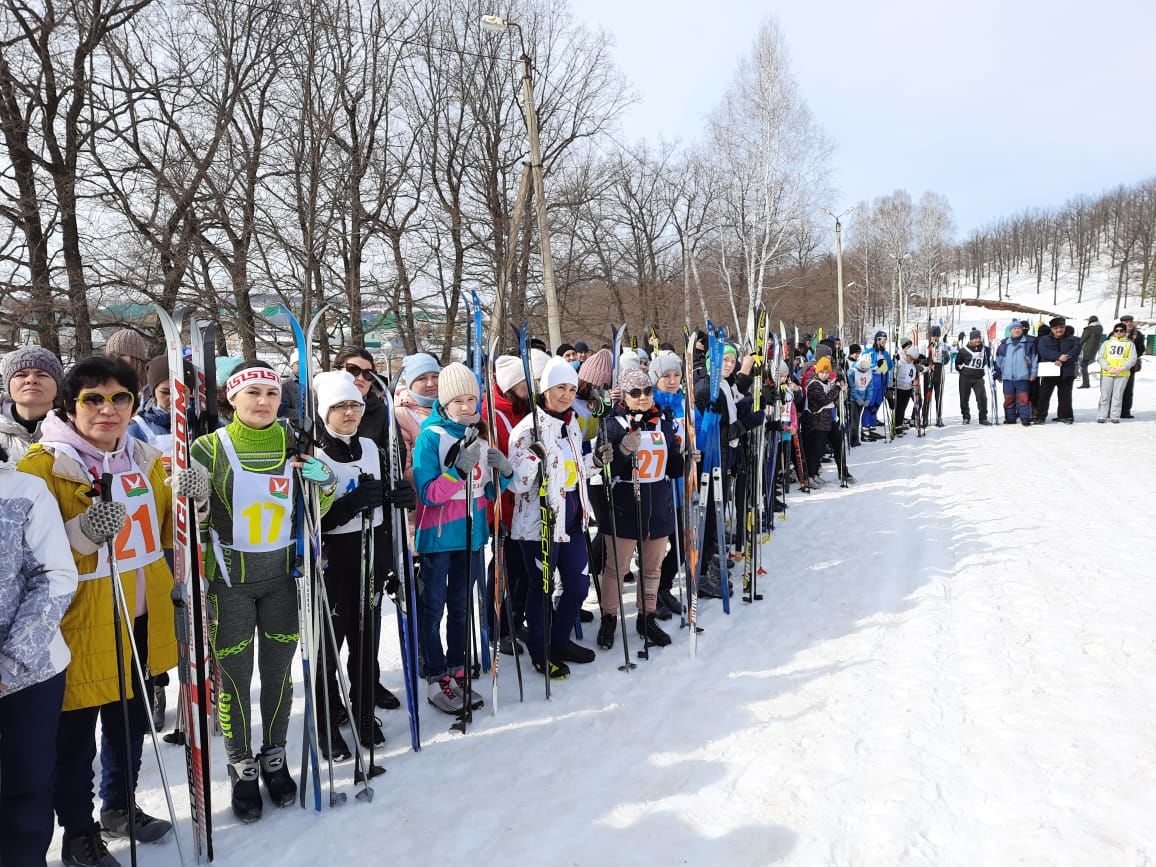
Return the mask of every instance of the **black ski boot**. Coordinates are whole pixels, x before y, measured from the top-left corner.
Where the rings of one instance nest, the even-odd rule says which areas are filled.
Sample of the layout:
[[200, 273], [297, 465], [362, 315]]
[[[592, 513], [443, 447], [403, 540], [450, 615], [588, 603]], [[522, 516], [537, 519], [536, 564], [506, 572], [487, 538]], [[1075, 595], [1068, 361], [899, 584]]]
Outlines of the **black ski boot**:
[[261, 777], [268, 793], [274, 804], [279, 807], [289, 806], [297, 799], [297, 786], [291, 777], [285, 762], [285, 751], [283, 747], [268, 747], [263, 749], [260, 755]]
[[552, 680], [558, 680], [568, 678], [570, 671], [568, 666], [562, 660], [550, 660], [545, 663], [535, 662], [533, 664], [534, 669], [540, 674], [545, 674], [548, 665], [549, 669], [549, 675]]
[[599, 647], [604, 650], [609, 650], [614, 647], [618, 621], [617, 615], [611, 614], [603, 614], [601, 618], [600, 625], [597, 636], [597, 643]]
[[319, 746], [321, 754], [324, 758], [339, 762], [345, 761], [351, 758], [352, 754], [348, 745], [337, 727], [330, 728], [328, 739], [326, 738], [324, 726], [319, 731], [320, 742]]
[[651, 646], [657, 646], [661, 647], [668, 646], [671, 642], [669, 635], [659, 627], [654, 613], [648, 613], [644, 622], [640, 614], [636, 619], [636, 630], [639, 636], [646, 638]]
[[232, 786], [231, 806], [234, 813], [242, 822], [253, 823], [262, 817], [263, 805], [258, 783], [259, 765], [257, 759], [250, 758], [229, 764], [228, 771]]
[[362, 746], [367, 746], [371, 743], [376, 747], [380, 747], [386, 743], [386, 739], [383, 733], [379, 722], [373, 714], [363, 714], [360, 719], [360, 723], [358, 729], [358, 739]]
[[669, 588], [660, 588], [658, 591], [658, 600], [674, 615], [682, 615], [682, 605], [678, 599]]
[[377, 708], [388, 710], [400, 709], [402, 703], [392, 692], [379, 683], [375, 684], [375, 703]]
[[570, 640], [566, 645], [551, 648], [550, 653], [551, 660], [555, 662], [572, 662], [580, 664], [592, 663], [596, 657], [595, 652]]

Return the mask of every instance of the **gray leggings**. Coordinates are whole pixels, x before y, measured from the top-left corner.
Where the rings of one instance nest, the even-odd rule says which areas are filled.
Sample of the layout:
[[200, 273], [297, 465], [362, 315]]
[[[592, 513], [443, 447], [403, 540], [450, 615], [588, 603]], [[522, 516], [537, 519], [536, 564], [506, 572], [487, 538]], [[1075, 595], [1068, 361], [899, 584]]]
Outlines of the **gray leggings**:
[[257, 631], [263, 747], [285, 747], [293, 690], [291, 668], [299, 637], [296, 584], [289, 575], [269, 581], [229, 586], [213, 581], [208, 599], [212, 620], [210, 640], [218, 671], [217, 710], [229, 762], [237, 762], [252, 757], [250, 696], [254, 654], [253, 641]]

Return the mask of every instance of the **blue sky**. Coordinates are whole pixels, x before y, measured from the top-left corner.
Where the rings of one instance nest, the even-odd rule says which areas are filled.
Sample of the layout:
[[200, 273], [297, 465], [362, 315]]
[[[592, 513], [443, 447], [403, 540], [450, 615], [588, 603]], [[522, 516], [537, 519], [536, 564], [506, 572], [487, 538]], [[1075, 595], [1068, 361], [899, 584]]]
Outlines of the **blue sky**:
[[621, 137], [628, 145], [642, 138], [696, 139], [766, 14], [775, 15], [785, 36], [793, 70], [813, 112], [835, 142], [834, 181], [842, 196], [832, 209], [905, 188], [916, 198], [927, 189], [945, 194], [951, 202], [960, 233], [1027, 207], [1059, 205], [1075, 193], [1093, 193], [1156, 175], [1156, 2], [1149, 0], [1052, 0], [970, 0], [956, 4], [909, 0], [811, 3], [719, 0], [696, 5], [678, 0], [569, 0], [574, 18], [614, 34], [616, 60], [641, 98], [623, 122]]

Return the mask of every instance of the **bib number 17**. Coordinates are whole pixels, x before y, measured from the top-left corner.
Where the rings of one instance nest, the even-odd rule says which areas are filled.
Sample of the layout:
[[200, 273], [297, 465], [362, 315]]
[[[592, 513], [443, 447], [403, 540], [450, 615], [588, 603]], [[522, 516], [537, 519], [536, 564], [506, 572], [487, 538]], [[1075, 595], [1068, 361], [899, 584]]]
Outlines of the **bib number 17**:
[[250, 545], [272, 544], [279, 539], [286, 512], [285, 506], [279, 503], [269, 502], [258, 502], [242, 510], [240, 514], [246, 518], [248, 525], [248, 541]]

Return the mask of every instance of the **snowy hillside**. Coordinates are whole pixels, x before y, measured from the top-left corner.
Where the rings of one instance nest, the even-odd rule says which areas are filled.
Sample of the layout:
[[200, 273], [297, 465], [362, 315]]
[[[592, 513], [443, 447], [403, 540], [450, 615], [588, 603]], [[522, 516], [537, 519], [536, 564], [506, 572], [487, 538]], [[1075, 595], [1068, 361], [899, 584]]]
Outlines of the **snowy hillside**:
[[[527, 677], [525, 703], [519, 705], [510, 657], [503, 658], [500, 712], [491, 718], [488, 702], [469, 735], [448, 734], [449, 717], [424, 709], [425, 749], [410, 753], [404, 711], [382, 713], [389, 743], [372, 805], [354, 801], [319, 815], [296, 808], [272, 809], [254, 827], [237, 824], [229, 810], [222, 751], [215, 743], [214, 823], [218, 865], [489, 864], [554, 865], [936, 865], [1148, 865], [1155, 858], [1156, 667], [1153, 663], [1156, 590], [1143, 560], [1154, 538], [1149, 507], [1156, 467], [1156, 371], [1147, 366], [1136, 386], [1136, 421], [1102, 426], [1092, 423], [1095, 391], [1076, 391], [1076, 426], [979, 428], [956, 425], [954, 378], [948, 381], [948, 428], [853, 450], [854, 488], [791, 496], [792, 509], [765, 550], [773, 565], [761, 602], [750, 607], [735, 599], [732, 616], [724, 618], [718, 602], [704, 603], [698, 659], [690, 659], [685, 631], [630, 675], [618, 672], [618, 648], [555, 686], [547, 705], [539, 677]], [[182, 750], [164, 747], [179, 812], [187, 816]], [[165, 813], [151, 756], [146, 757], [141, 804], [156, 816]], [[384, 681], [400, 688], [396, 633], [389, 625], [383, 650]], [[172, 842], [140, 848], [142, 865], [176, 865], [177, 849]], [[288, 752], [299, 757], [300, 700]], [[353, 794], [347, 762], [338, 767], [341, 788]], [[128, 865], [128, 850], [119, 843], [113, 853]]]

